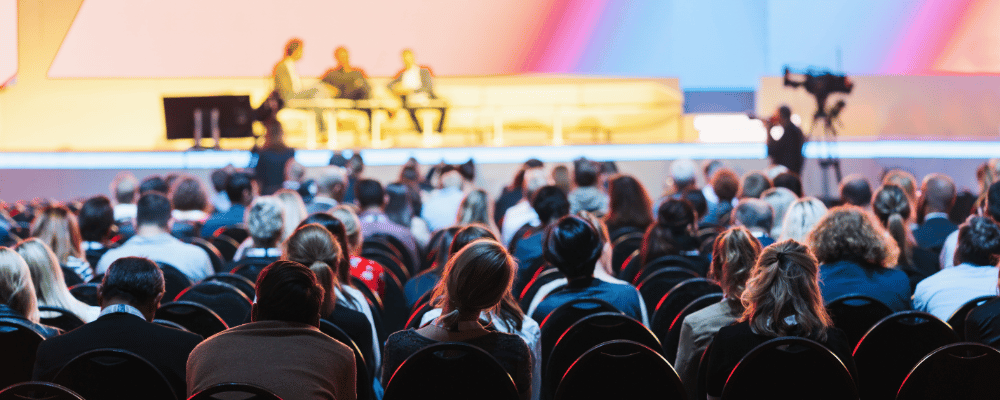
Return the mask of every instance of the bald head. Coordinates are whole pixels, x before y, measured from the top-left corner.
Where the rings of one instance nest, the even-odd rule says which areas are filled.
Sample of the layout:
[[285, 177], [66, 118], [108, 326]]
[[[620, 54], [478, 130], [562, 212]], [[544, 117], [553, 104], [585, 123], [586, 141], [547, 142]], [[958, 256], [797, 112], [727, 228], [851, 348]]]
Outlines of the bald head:
[[922, 183], [921, 189], [922, 203], [925, 213], [938, 212], [949, 212], [955, 202], [956, 194], [956, 190], [955, 185], [951, 178], [946, 175], [935, 173], [925, 177]]

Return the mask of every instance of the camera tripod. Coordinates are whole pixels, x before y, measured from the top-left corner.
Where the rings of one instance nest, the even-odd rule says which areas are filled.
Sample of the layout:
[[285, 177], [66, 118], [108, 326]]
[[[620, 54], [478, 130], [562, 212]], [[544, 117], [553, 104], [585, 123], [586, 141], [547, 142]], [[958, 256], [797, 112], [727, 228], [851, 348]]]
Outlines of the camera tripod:
[[[838, 135], [836, 124], [841, 123], [838, 118], [840, 110], [844, 107], [845, 103], [842, 99], [833, 107], [829, 113], [825, 110], [821, 102], [814, 116], [808, 135], [810, 140], [814, 141], [818, 138], [821, 156], [818, 160], [818, 162], [822, 176], [822, 184], [824, 195], [828, 198], [832, 197], [829, 172], [828, 171], [832, 169], [836, 179], [835, 184], [839, 184], [842, 179], [842, 173], [839, 155], [837, 151]], [[822, 130], [817, 132], [817, 126]]]

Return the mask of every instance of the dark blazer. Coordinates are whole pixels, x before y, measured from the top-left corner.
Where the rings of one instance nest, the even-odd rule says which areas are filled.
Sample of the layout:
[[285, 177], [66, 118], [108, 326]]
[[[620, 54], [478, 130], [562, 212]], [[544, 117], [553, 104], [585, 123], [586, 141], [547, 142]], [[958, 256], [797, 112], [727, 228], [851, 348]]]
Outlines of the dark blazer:
[[916, 240], [918, 247], [929, 250], [933, 252], [940, 252], [946, 238], [959, 227], [946, 218], [930, 218], [912, 231]]
[[51, 381], [63, 366], [77, 356], [87, 351], [105, 348], [121, 349], [132, 352], [144, 358], [161, 371], [179, 396], [183, 397], [186, 392], [185, 375], [186, 362], [190, 353], [202, 340], [201, 336], [148, 322], [131, 314], [123, 313], [111, 313], [103, 316], [94, 321], [62, 335], [48, 339], [42, 342], [38, 349], [33, 372], [33, 380]]

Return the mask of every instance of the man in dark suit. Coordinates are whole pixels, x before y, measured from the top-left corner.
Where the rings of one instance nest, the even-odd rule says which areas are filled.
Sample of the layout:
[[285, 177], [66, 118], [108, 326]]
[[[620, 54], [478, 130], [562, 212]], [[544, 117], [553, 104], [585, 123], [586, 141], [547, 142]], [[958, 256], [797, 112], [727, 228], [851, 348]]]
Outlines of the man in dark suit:
[[102, 311], [98, 319], [65, 334], [43, 341], [38, 349], [33, 372], [33, 380], [51, 381], [61, 368], [78, 355], [91, 350], [108, 348], [125, 350], [139, 355], [161, 371], [179, 396], [183, 396], [185, 392], [185, 371], [186, 361], [190, 353], [202, 340], [201, 336], [151, 323], [164, 293], [164, 282], [162, 273], [155, 263], [145, 258], [133, 257], [124, 257], [113, 262], [104, 277], [98, 296]]
[[918, 247], [937, 253], [942, 249], [945, 239], [959, 227], [947, 218], [956, 198], [956, 188], [951, 178], [942, 174], [929, 174], [922, 182], [920, 198], [918, 202], [917, 212], [919, 225], [913, 232]]

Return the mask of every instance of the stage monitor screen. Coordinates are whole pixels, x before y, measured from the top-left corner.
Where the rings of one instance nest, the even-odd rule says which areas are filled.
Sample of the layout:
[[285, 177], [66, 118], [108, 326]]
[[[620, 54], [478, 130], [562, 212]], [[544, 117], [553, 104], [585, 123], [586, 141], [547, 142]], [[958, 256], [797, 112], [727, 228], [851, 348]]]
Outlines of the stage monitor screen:
[[219, 121], [220, 137], [227, 138], [252, 137], [253, 110], [250, 104], [249, 96], [206, 96], [204, 97], [164, 97], [163, 100], [167, 139], [190, 139], [194, 137], [195, 121], [195, 110], [201, 110], [202, 119], [202, 138], [212, 138], [211, 115], [213, 109], [219, 109]]

